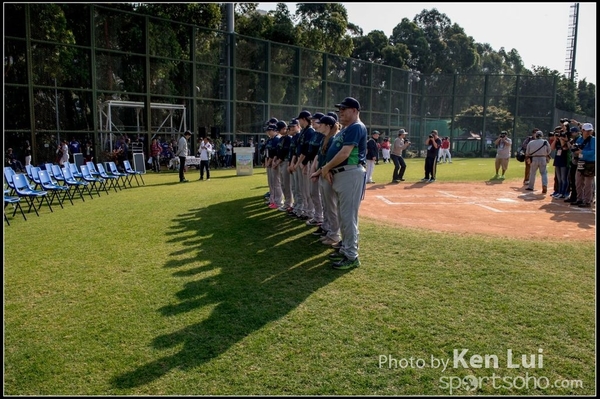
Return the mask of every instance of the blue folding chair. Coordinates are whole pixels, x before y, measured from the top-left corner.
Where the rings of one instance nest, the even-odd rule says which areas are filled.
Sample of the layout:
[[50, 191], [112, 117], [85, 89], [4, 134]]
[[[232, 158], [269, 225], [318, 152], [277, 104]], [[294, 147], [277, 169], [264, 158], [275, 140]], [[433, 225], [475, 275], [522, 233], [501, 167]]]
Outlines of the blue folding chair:
[[69, 168], [74, 177], [79, 179], [82, 178], [82, 173], [77, 169], [77, 165], [74, 163], [68, 163]]
[[[50, 202], [53, 203], [54, 198], [57, 198], [62, 209], [65, 198], [69, 199], [73, 206], [73, 203], [70, 194], [70, 188], [64, 185], [60, 185], [53, 181], [46, 170], [38, 170], [39, 177], [41, 184], [41, 188], [51, 193], [51, 197]], [[63, 194], [61, 199], [60, 194]]]
[[105, 179], [107, 186], [108, 184], [108, 189], [113, 188], [116, 193], [117, 191], [116, 187], [118, 187], [120, 191], [121, 189], [120, 185], [118, 185], [119, 177], [111, 174], [108, 174], [101, 163], [98, 163], [96, 166], [98, 171], [101, 178]]
[[106, 188], [106, 180], [100, 177], [95, 177], [91, 174], [87, 165], [81, 165], [80, 167], [83, 180], [90, 183], [91, 188], [96, 190], [99, 197], [100, 195], [100, 190], [104, 190], [108, 195], [108, 191]]
[[[69, 169], [63, 167], [60, 171], [66, 185], [73, 189], [74, 193], [73, 193], [72, 197], [74, 197], [75, 193], [78, 193], [83, 201], [85, 201], [83, 194], [85, 188], [92, 199], [93, 199], [93, 195], [89, 187], [89, 183], [83, 180], [78, 180], [73, 177]], [[55, 172], [55, 177], [58, 181], [58, 178]]]
[[131, 166], [130, 162], [128, 160], [124, 160], [123, 163], [124, 168], [126, 173], [131, 176], [135, 177], [137, 183], [139, 187], [140, 185], [137, 179], [137, 176], [141, 176], [140, 177], [142, 181], [143, 185], [145, 185], [145, 183], [142, 176], [142, 173], [133, 169]]
[[91, 161], [87, 161], [85, 166], [87, 166], [91, 175], [94, 177], [98, 177], [100, 174], [98, 170], [96, 169], [96, 165]]
[[10, 223], [6, 215], [6, 209], [8, 205], [13, 205], [14, 208], [12, 216], [14, 217], [18, 209], [20, 211], [25, 221], [27, 219], [20, 204], [21, 198], [17, 196], [11, 196], [7, 194], [11, 191], [9, 190], [4, 190], [4, 219], [10, 227]]
[[39, 171], [42, 170], [38, 167], [29, 165], [26, 166], [29, 166], [30, 174], [29, 176], [31, 181], [32, 180], [35, 184], [34, 189], [39, 189], [41, 188], [41, 184], [39, 176]]
[[[32, 208], [33, 208], [37, 216], [39, 216], [38, 210], [41, 206], [45, 198], [45, 200], [51, 212], [53, 212], [51, 205], [48, 199], [48, 191], [37, 190], [33, 189], [30, 184], [26, 175], [21, 173], [13, 175], [13, 181], [17, 195], [21, 198], [24, 198], [29, 206], [28, 211], [29, 214]], [[37, 199], [39, 205], [36, 209], [35, 203]]]
[[55, 164], [51, 164], [52, 175], [51, 176], [57, 181], [63, 185], [67, 185], [65, 178], [62, 172], [62, 170], [60, 166]]
[[53, 169], [53, 164], [51, 163], [44, 163], [45, 169], [49, 174], [51, 178], [52, 176], [53, 178], [53, 172], [52, 167]]
[[119, 172], [119, 171], [116, 165], [113, 161], [109, 161], [108, 164], [109, 170], [111, 174], [119, 177], [121, 182], [122, 180], [123, 182], [123, 187], [126, 187], [126, 183], [129, 183], [130, 187], [132, 187], [130, 180], [131, 180], [131, 176], [126, 173]]
[[15, 193], [14, 185], [13, 180], [13, 176], [17, 173], [9, 166], [5, 166], [4, 169], [4, 175], [7, 186], [8, 184], [9, 190], [9, 195], [14, 195]]

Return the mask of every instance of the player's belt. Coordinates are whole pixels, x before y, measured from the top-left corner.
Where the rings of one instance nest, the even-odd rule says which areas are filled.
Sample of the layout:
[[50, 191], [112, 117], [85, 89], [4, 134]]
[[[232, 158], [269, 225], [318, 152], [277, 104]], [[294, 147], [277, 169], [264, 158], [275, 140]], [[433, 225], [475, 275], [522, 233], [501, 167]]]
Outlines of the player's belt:
[[341, 172], [357, 168], [363, 165], [359, 164], [356, 164], [354, 165], [347, 165], [339, 167], [334, 168], [330, 170], [332, 174], [336, 174]]

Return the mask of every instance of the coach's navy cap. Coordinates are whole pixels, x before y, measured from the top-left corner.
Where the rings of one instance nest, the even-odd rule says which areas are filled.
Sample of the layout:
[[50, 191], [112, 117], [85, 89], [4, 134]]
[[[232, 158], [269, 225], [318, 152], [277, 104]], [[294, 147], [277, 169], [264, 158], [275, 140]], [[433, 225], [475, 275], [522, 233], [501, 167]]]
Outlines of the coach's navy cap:
[[299, 115], [296, 119], [300, 119], [304, 118], [305, 119], [309, 119], [311, 117], [311, 113], [309, 111], [305, 110], [302, 110]]
[[354, 108], [358, 110], [360, 110], [360, 104], [355, 98], [351, 97], [347, 97], [340, 103], [335, 105], [335, 107], [340, 108]]

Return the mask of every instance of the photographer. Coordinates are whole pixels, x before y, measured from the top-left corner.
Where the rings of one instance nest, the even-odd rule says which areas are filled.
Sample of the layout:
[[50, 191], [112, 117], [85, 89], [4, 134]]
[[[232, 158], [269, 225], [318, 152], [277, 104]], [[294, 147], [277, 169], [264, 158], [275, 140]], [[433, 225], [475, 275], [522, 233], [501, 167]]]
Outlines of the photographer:
[[420, 182], [435, 182], [436, 170], [436, 166], [438, 155], [439, 149], [441, 145], [441, 140], [438, 136], [437, 130], [432, 130], [429, 136], [425, 141], [425, 145], [427, 146], [427, 153], [425, 161], [425, 177]]
[[[494, 142], [497, 149], [495, 161], [495, 174], [494, 179], [499, 179], [504, 180], [506, 171], [508, 167], [511, 151], [512, 140], [508, 137], [508, 133], [506, 131], [502, 131], [499, 136]], [[499, 177], [499, 170], [502, 166], [502, 173]]]
[[577, 155], [579, 159], [577, 164], [576, 181], [577, 201], [574, 203], [580, 207], [590, 208], [594, 195], [595, 161], [596, 153], [595, 138], [593, 135], [593, 125], [590, 123], [584, 123], [582, 126], [582, 135], [577, 139], [573, 148], [574, 155]]
[[402, 156], [402, 152], [409, 147], [411, 143], [405, 138], [407, 133], [404, 129], [399, 129], [398, 135], [393, 144], [390, 157], [394, 165], [394, 169], [393, 174], [392, 183], [398, 183], [405, 180], [403, 177], [406, 170], [406, 164]]
[[578, 155], [573, 152], [575, 148], [575, 144], [577, 140], [581, 135], [578, 127], [572, 127], [569, 132], [570, 134], [567, 143], [570, 153], [570, 159], [568, 171], [568, 187], [566, 199], [563, 201], [565, 202], [573, 204], [577, 202], [576, 175], [577, 171]]
[[551, 150], [554, 154], [554, 158], [553, 165], [554, 167], [556, 184], [555, 191], [551, 196], [555, 198], [566, 198], [568, 195], [569, 182], [568, 178], [568, 174], [570, 159], [570, 151], [567, 133], [563, 132], [559, 126], [559, 131], [555, 131], [555, 139], [550, 143]]

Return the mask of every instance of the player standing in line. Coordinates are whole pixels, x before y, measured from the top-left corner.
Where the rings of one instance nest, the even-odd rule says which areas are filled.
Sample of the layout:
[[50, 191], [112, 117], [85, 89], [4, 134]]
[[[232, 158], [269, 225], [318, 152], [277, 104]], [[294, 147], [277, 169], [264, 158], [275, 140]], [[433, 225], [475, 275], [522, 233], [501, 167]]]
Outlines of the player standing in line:
[[359, 117], [360, 111], [360, 104], [355, 98], [347, 97], [340, 103], [335, 105], [339, 110], [339, 121], [344, 127], [337, 135], [333, 137], [331, 145], [326, 154], [326, 163], [321, 170], [322, 176], [330, 183], [338, 198], [338, 209], [342, 241], [339, 253], [333, 253], [332, 258], [336, 256], [342, 258], [333, 264], [333, 268], [343, 270], [359, 266], [360, 262], [358, 257], [359, 227], [358, 214], [360, 203], [364, 197], [366, 170], [364, 166], [366, 162], [367, 129]]

